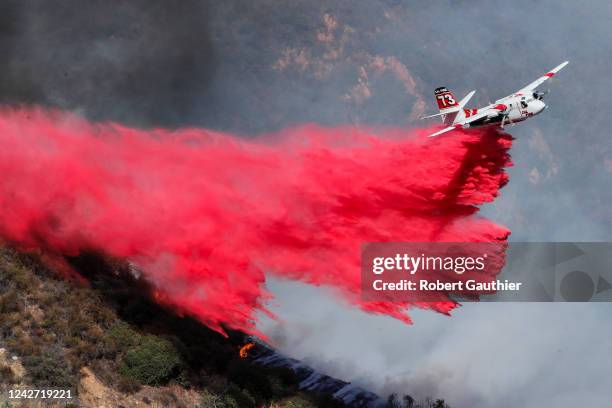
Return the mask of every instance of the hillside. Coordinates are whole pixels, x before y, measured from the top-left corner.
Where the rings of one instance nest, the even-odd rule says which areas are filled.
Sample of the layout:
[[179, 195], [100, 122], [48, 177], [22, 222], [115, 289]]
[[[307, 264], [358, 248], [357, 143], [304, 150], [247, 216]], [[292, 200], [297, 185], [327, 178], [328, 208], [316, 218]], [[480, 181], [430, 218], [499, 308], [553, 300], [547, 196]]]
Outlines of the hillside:
[[360, 388], [317, 372], [300, 362], [281, 355], [262, 343], [253, 348], [247, 358], [241, 358], [239, 351], [248, 339], [243, 333], [229, 331], [228, 339], [189, 317], [178, 315], [149, 300], [150, 289], [146, 283], [138, 279], [128, 263], [89, 254], [62, 260], [35, 253], [24, 253], [0, 245], [0, 385], [2, 389], [33, 388], [60, 388], [73, 390], [78, 399], [50, 404], [8, 401], [6, 392], [0, 399], [4, 406], [107, 407], [264, 408], [340, 408], [344, 407], [431, 408], [449, 408], [442, 400], [429, 399], [417, 404], [408, 395], [400, 398], [392, 394], [387, 401]]
[[[0, 348], [0, 384], [7, 389], [23, 386], [69, 388], [78, 392], [79, 402], [72, 406], [101, 407], [243, 407], [267, 406], [282, 407], [339, 407], [344, 406], [330, 397], [304, 394], [298, 390], [296, 377], [290, 369], [260, 367], [240, 358], [238, 353], [243, 337], [240, 333], [231, 333], [228, 339], [189, 318], [176, 316], [148, 300], [146, 286], [133, 277], [128, 264], [108, 261], [93, 255], [87, 255], [72, 259], [65, 265], [36, 254], [22, 254], [3, 246], [0, 250]], [[49, 268], [50, 263], [61, 269], [73, 268], [91, 279], [89, 283], [77, 278], [65, 280]]]

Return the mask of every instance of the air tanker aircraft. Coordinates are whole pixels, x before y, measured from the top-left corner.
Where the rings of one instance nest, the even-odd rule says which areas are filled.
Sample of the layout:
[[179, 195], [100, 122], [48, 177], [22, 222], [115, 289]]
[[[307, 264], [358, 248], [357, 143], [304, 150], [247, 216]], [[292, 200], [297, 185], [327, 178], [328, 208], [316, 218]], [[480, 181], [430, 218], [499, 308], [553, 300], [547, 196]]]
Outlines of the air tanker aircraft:
[[565, 61], [536, 80], [518, 91], [495, 102], [479, 109], [464, 109], [467, 103], [476, 92], [472, 91], [458, 102], [451, 91], [444, 87], [437, 88], [434, 93], [441, 113], [424, 117], [422, 119], [441, 116], [444, 124], [449, 126], [428, 136], [433, 137], [453, 130], [487, 126], [498, 126], [503, 129], [506, 122], [511, 124], [523, 121], [544, 111], [546, 104], [541, 100], [548, 92], [536, 91], [537, 87], [553, 76], [570, 62]]

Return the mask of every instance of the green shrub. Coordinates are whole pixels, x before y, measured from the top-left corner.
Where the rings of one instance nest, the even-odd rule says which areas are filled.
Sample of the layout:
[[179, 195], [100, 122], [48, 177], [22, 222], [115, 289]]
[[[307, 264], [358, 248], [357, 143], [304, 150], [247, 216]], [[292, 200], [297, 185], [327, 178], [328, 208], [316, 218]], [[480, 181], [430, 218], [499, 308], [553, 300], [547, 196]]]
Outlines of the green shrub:
[[165, 339], [155, 336], [149, 335], [143, 337], [138, 345], [128, 351], [123, 358], [120, 373], [125, 376], [136, 380], [143, 384], [156, 386], [164, 384], [179, 374], [182, 362], [179, 353], [171, 342]]
[[106, 334], [107, 338], [111, 341], [115, 343], [118, 347], [126, 349], [137, 344], [138, 344], [140, 336], [138, 333], [131, 329], [127, 323], [123, 321], [118, 321], [110, 328]]
[[118, 321], [110, 327], [110, 328], [103, 337], [102, 342], [103, 354], [112, 358], [118, 354], [121, 354], [129, 349], [139, 344], [141, 340], [142, 336], [131, 328], [128, 324], [122, 321]]
[[213, 394], [209, 390], [205, 390], [201, 396], [199, 408], [254, 408], [256, 405], [256, 400], [247, 390], [241, 389], [233, 383], [226, 390], [224, 394], [220, 395]]

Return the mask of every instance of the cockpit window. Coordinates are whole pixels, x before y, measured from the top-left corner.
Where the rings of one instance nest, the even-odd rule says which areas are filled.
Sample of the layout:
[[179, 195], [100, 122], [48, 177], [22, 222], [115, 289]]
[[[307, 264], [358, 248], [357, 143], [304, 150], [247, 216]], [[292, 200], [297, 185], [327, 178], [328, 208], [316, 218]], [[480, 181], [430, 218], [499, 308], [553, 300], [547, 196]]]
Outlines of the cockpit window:
[[521, 107], [523, 108], [527, 108], [528, 106], [528, 104], [524, 101], [519, 102], [521, 103]]

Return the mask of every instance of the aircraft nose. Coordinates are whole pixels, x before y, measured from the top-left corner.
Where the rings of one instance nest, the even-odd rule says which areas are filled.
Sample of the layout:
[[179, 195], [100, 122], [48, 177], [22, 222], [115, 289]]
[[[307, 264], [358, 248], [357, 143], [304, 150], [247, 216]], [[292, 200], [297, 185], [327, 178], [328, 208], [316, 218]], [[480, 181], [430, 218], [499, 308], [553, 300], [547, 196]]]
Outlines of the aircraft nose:
[[546, 108], [546, 104], [540, 100], [535, 100], [532, 102], [533, 106], [534, 114], [538, 114], [542, 112]]

